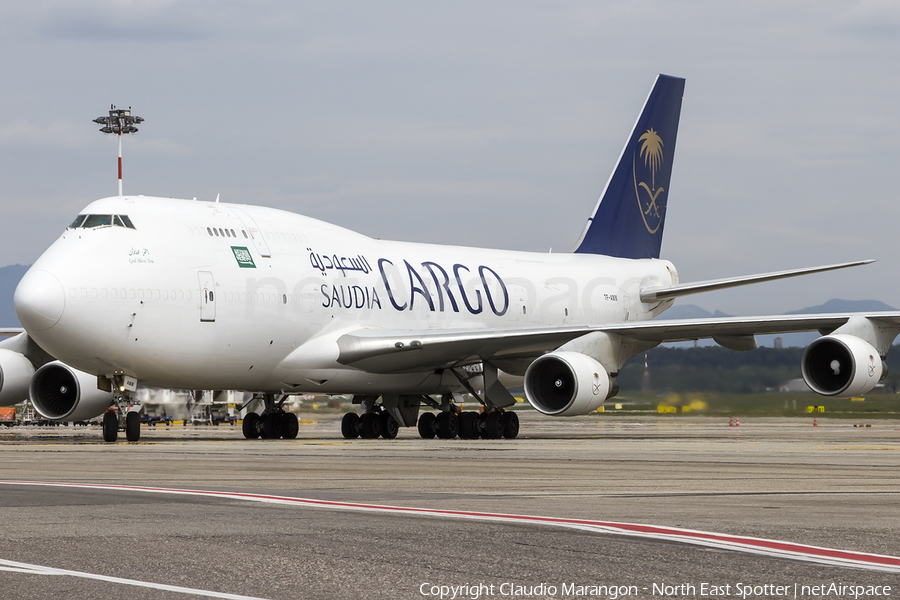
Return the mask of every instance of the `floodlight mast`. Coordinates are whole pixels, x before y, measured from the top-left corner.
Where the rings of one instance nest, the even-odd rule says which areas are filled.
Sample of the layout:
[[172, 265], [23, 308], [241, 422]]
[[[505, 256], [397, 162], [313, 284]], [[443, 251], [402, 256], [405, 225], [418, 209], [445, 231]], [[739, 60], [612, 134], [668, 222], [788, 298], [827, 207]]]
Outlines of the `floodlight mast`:
[[116, 109], [115, 105], [111, 105], [108, 117], [102, 116], [95, 119], [92, 121], [98, 124], [105, 125], [99, 130], [106, 134], [116, 134], [118, 137], [118, 195], [123, 196], [122, 175], [122, 135], [135, 133], [139, 130], [133, 125], [142, 123], [145, 119], [131, 114], [131, 106], [127, 109]]

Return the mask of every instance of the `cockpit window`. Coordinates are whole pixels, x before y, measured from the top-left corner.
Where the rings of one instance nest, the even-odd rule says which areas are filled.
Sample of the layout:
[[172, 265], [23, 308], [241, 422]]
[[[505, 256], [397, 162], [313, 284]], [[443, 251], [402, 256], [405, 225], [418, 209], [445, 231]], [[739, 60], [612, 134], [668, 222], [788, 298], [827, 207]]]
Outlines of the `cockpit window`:
[[112, 215], [87, 215], [81, 227], [86, 228], [91, 228], [112, 225]]
[[78, 215], [68, 228], [93, 228], [107, 226], [114, 226], [126, 228], [135, 229], [134, 225], [127, 215]]

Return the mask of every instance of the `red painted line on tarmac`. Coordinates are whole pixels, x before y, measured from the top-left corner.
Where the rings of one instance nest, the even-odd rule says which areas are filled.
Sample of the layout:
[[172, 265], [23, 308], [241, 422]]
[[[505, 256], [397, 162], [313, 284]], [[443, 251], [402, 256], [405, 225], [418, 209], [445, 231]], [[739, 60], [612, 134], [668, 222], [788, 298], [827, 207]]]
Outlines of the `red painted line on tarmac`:
[[782, 541], [652, 525], [580, 519], [468, 511], [447, 510], [335, 501], [249, 493], [99, 484], [2, 480], [0, 484], [63, 487], [201, 496], [324, 508], [443, 517], [563, 526], [601, 533], [646, 537], [699, 545], [825, 564], [900, 573], [900, 557], [842, 550]]

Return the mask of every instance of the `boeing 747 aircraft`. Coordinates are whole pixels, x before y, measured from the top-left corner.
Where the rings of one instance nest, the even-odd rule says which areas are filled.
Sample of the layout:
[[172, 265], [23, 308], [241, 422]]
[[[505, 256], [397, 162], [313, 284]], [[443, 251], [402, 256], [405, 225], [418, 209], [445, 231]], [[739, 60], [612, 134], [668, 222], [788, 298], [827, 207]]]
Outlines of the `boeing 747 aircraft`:
[[[91, 202], [25, 275], [15, 293], [15, 308], [25, 331], [0, 343], [0, 403], [15, 403], [29, 395], [37, 410], [48, 418], [71, 422], [104, 414], [104, 439], [114, 442], [121, 428], [131, 442], [140, 438], [139, 416], [126, 410], [138, 385], [173, 388], [250, 391], [265, 402], [262, 414], [248, 413], [242, 428], [246, 438], [294, 438], [299, 431], [296, 416], [281, 409], [287, 395], [301, 393], [352, 394], [362, 410], [346, 415], [341, 426], [344, 437], [393, 438], [401, 427], [417, 426], [422, 438], [516, 438], [519, 428], [507, 377], [524, 378], [525, 396], [535, 409], [554, 418], [587, 414], [618, 393], [617, 376], [627, 359], [660, 343], [709, 337], [735, 351], [756, 348], [755, 335], [816, 330], [824, 334], [808, 347], [802, 359], [802, 377], [819, 394], [845, 396], [865, 394], [886, 374], [883, 359], [900, 329], [900, 313], [804, 315], [653, 321], [680, 296], [857, 265], [866, 261], [693, 283], [680, 283], [674, 264], [660, 257], [684, 79], [658, 76], [610, 178], [573, 251], [547, 254], [377, 240], [312, 218], [258, 206], [134, 196], [112, 197]], [[467, 392], [477, 396], [484, 412], [460, 411], [454, 397]]]

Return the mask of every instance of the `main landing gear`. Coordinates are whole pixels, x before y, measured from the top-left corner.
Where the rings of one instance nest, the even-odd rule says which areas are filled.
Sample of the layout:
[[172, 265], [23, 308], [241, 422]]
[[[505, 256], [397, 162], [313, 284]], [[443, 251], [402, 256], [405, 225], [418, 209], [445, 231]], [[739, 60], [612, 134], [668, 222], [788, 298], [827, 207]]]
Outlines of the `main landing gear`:
[[351, 439], [359, 437], [365, 439], [374, 439], [380, 437], [387, 439], [396, 439], [401, 424], [397, 419], [401, 419], [405, 425], [414, 423], [418, 408], [418, 400], [407, 397], [385, 395], [381, 398], [381, 402], [377, 404], [378, 396], [360, 396], [354, 397], [354, 404], [360, 404], [366, 411], [360, 415], [356, 413], [345, 413], [341, 423], [341, 431], [344, 438]]
[[457, 436], [462, 439], [498, 439], [502, 438], [513, 439], [517, 437], [519, 430], [519, 421], [518, 416], [515, 412], [498, 409], [491, 412], [458, 411], [450, 410], [438, 413], [424, 412], [419, 418], [417, 426], [420, 437], [424, 439], [451, 439]]
[[341, 423], [341, 431], [344, 438], [351, 439], [358, 437], [369, 439], [381, 437], [385, 439], [392, 439], [396, 437], [399, 431], [399, 424], [388, 412], [373, 412], [360, 415], [353, 413], [345, 413]]
[[288, 396], [282, 396], [280, 400], [276, 402], [274, 394], [264, 394], [262, 397], [265, 407], [261, 415], [254, 412], [247, 413], [243, 420], [242, 429], [243, 435], [248, 439], [276, 439], [280, 438], [287, 439], [295, 439], [299, 431], [299, 423], [296, 415], [283, 410], [283, 404]]
[[[387, 395], [379, 396], [356, 396], [353, 404], [360, 404], [364, 410], [362, 414], [346, 413], [341, 421], [341, 431], [344, 438], [349, 439], [359, 438], [370, 439], [381, 437], [387, 439], [396, 438], [400, 426], [416, 427], [422, 439], [452, 439], [458, 437], [462, 439], [514, 439], [519, 433], [519, 419], [515, 412], [504, 410], [488, 402], [483, 402], [483, 412], [462, 411], [454, 404], [452, 394], [442, 395], [440, 402], [428, 396], [395, 396]], [[426, 412], [419, 415], [420, 405], [438, 409], [438, 413]]]

